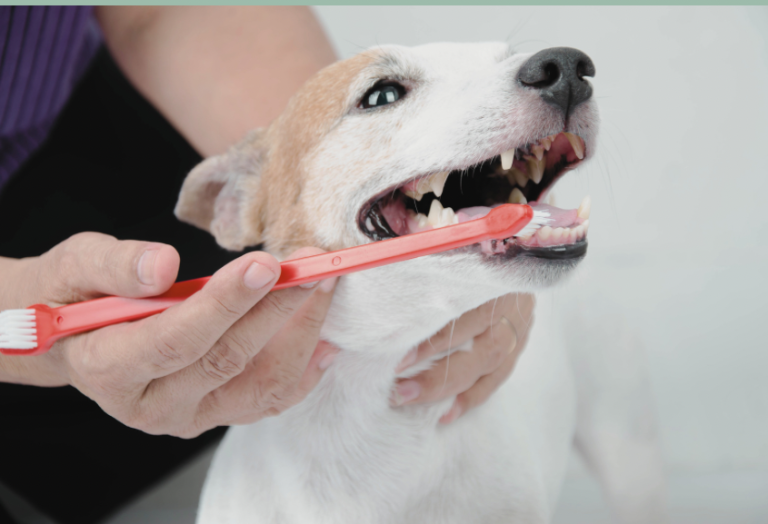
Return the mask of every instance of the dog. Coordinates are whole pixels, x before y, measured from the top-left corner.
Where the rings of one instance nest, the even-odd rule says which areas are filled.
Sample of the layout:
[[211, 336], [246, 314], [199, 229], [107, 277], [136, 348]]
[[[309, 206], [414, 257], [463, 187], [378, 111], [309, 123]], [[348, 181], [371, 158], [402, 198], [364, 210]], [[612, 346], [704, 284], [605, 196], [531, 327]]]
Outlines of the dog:
[[[185, 179], [176, 208], [178, 218], [211, 232], [221, 246], [234, 251], [260, 244], [279, 259], [308, 244], [334, 250], [470, 220], [505, 202], [526, 203], [550, 213], [552, 222], [531, 235], [493, 241], [345, 276], [339, 282], [321, 336], [342, 349], [316, 389], [305, 400], [277, 417], [230, 429], [216, 453], [201, 498], [197, 524], [234, 524], [545, 523], [551, 520], [574, 440], [600, 478], [622, 522], [662, 523], [661, 472], [652, 432], [644, 430], [650, 417], [644, 408], [629, 408], [618, 424], [609, 419], [622, 394], [606, 402], [578, 395], [600, 389], [600, 362], [575, 374], [561, 325], [548, 307], [539, 307], [529, 343], [511, 378], [487, 402], [448, 426], [437, 424], [454, 400], [396, 408], [389, 405], [398, 364], [411, 349], [466, 312], [510, 292], [543, 290], [568, 276], [586, 255], [589, 205], [586, 199], [578, 210], [563, 210], [544, 203], [556, 180], [595, 154], [599, 117], [588, 78], [596, 73], [589, 56], [573, 48], [552, 48], [529, 54], [517, 53], [504, 43], [438, 44], [415, 47], [380, 46], [329, 66], [307, 81], [269, 128], [256, 130], [225, 154], [205, 160]], [[408, 371], [411, 376], [429, 367], [434, 359]]]

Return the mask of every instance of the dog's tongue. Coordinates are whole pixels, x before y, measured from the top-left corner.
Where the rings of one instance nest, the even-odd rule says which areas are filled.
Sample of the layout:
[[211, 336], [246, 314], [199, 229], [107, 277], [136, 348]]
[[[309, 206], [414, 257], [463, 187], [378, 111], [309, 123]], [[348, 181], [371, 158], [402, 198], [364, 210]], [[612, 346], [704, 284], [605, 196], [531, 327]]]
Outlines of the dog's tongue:
[[[536, 211], [541, 211], [548, 212], [551, 221], [548, 225], [553, 228], [570, 226], [577, 222], [577, 209], [565, 210], [548, 204], [538, 203], [534, 203], [527, 204]], [[460, 223], [475, 219], [480, 218], [488, 214], [492, 208], [484, 206], [477, 206], [462, 209], [458, 211], [457, 215]]]

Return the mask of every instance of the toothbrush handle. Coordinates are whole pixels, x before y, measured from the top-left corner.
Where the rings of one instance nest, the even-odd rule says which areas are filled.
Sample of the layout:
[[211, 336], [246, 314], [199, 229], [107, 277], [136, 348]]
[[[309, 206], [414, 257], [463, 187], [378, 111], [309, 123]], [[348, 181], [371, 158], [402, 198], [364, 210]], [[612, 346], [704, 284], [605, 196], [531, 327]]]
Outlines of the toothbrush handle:
[[[533, 215], [532, 209], [525, 205], [503, 205], [494, 209], [485, 217], [455, 225], [303, 258], [281, 262], [281, 274], [273, 290], [286, 288], [405, 260], [458, 248], [485, 240], [508, 238], [518, 232], [529, 223]], [[24, 354], [39, 354], [46, 351], [60, 338], [114, 324], [141, 319], [161, 312], [189, 297], [201, 289], [212, 277], [205, 277], [174, 284], [166, 293], [155, 297], [138, 299], [118, 297], [106, 297], [54, 308], [39, 304], [30, 307], [36, 310], [38, 345], [37, 349]]]
[[529, 206], [519, 205], [504, 205], [492, 210], [485, 217], [438, 229], [430, 230], [341, 250], [283, 262], [281, 264], [281, 275], [273, 289], [280, 289], [406, 260], [459, 248], [485, 240], [507, 238], [518, 232], [530, 222], [534, 212]]

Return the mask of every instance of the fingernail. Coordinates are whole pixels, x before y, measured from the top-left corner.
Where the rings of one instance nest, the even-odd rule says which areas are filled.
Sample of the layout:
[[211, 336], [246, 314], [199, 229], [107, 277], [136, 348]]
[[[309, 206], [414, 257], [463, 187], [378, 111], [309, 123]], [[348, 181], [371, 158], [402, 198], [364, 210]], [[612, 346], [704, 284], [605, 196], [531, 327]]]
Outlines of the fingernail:
[[461, 413], [461, 408], [458, 403], [454, 402], [454, 403], [450, 410], [446, 413], [440, 418], [439, 422], [443, 424], [448, 424], [456, 420]]
[[338, 277], [331, 277], [333, 278], [326, 279], [321, 282], [320, 288], [322, 292], [328, 293], [332, 291], [337, 283]]
[[143, 253], [138, 263], [137, 272], [138, 279], [142, 284], [150, 286], [155, 284], [155, 280], [154, 265], [157, 254], [159, 250], [157, 249], [149, 249]]
[[335, 351], [327, 354], [318, 362], [318, 368], [321, 370], [326, 370], [332, 364], [336, 357], [339, 351]]
[[275, 273], [267, 267], [254, 261], [244, 274], [243, 281], [245, 286], [253, 290], [260, 289], [266, 285], [274, 279], [275, 279]]
[[395, 392], [395, 396], [394, 401], [395, 405], [400, 406], [417, 398], [420, 394], [421, 387], [417, 381], [404, 381], [397, 385]]
[[417, 357], [418, 353], [418, 347], [415, 347], [406, 354], [406, 355], [397, 367], [396, 372], [398, 373], [406, 369], [416, 362]]

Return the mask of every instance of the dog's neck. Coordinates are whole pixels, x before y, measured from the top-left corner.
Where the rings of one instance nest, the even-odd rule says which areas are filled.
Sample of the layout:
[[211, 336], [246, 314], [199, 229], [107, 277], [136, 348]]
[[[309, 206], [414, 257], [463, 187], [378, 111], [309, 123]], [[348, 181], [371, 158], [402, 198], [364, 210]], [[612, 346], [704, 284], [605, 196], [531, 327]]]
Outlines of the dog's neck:
[[467, 311], [510, 291], [501, 290], [498, 281], [477, 270], [476, 263], [467, 267], [474, 269], [473, 275], [463, 271], [461, 255], [455, 255], [455, 260], [445, 263], [426, 257], [349, 275], [339, 282], [333, 304], [325, 323], [322, 337], [348, 352], [361, 353], [361, 362], [371, 360], [373, 356], [386, 355], [396, 359], [401, 358], [412, 348]]
[[[304, 454], [316, 464], [321, 463], [334, 469], [344, 456], [365, 447], [367, 457], [390, 457], [400, 443], [412, 447], [411, 437], [419, 439], [438, 428], [437, 420], [451, 405], [453, 398], [433, 404], [394, 409], [389, 404], [396, 377], [396, 368], [407, 352], [465, 312], [500, 294], [499, 286], [477, 281], [460, 272], [447, 274], [431, 264], [429, 259], [420, 259], [345, 276], [338, 284], [332, 307], [323, 329], [323, 338], [339, 346], [342, 350], [318, 387], [298, 406], [281, 417], [291, 430], [280, 433], [288, 440], [284, 444], [290, 452]], [[382, 463], [372, 470], [379, 471], [395, 466]], [[411, 375], [429, 366], [429, 361], [413, 369]], [[399, 433], [399, 438], [381, 438], [389, 433]], [[315, 449], [316, 442], [322, 442], [323, 449]], [[388, 478], [403, 478], [397, 475]]]

